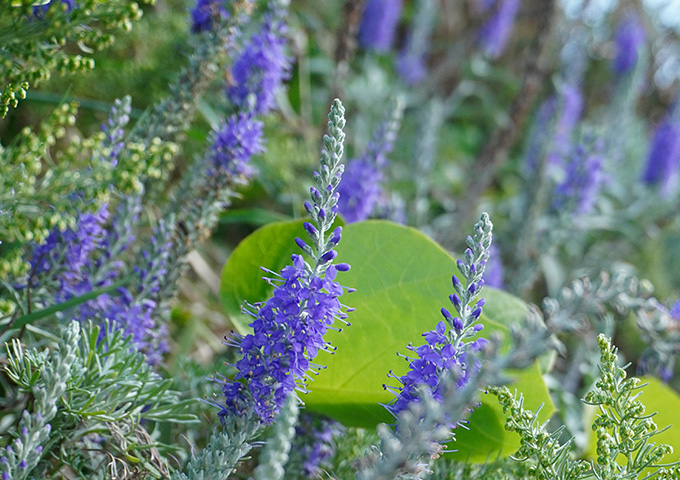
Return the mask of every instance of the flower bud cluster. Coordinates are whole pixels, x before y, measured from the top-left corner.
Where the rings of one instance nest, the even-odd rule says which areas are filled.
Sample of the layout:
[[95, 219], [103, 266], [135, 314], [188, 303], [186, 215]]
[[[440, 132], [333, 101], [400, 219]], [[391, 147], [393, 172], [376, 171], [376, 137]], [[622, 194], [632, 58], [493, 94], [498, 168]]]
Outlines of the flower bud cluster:
[[[85, 45], [88, 51], [100, 50], [112, 44], [116, 30], [130, 31], [133, 22], [141, 18], [143, 12], [136, 1], [126, 0], [111, 2], [102, 2], [98, 0], [51, 0], [40, 2], [0, 2], [0, 18], [7, 21], [3, 26], [12, 25], [14, 34], [0, 46], [3, 52], [3, 60], [0, 64], [0, 76], [3, 80], [0, 86], [0, 117], [4, 117], [10, 109], [16, 107], [19, 100], [25, 98], [27, 89], [49, 79], [53, 70], [63, 74], [79, 73], [94, 68], [94, 59], [69, 52], [65, 48], [67, 44]], [[142, 0], [142, 3], [153, 4], [155, 0]]]

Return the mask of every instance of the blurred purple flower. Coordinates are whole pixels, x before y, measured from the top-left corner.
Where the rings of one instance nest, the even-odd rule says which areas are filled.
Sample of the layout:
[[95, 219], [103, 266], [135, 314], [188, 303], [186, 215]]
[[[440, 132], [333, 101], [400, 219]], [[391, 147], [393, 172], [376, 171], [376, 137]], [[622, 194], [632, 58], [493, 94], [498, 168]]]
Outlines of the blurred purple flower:
[[670, 314], [672, 318], [678, 321], [680, 321], [680, 300], [679, 300], [674, 303], [670, 310]]
[[572, 133], [580, 118], [583, 108], [583, 99], [581, 91], [577, 86], [569, 84], [564, 84], [559, 97], [558, 115], [554, 120], [554, 127], [552, 145], [552, 150], [548, 156], [548, 162], [553, 164], [562, 162], [571, 150], [572, 143], [571, 139]]
[[50, 233], [44, 243], [35, 246], [30, 262], [31, 266], [32, 278], [47, 274], [58, 278], [62, 291], [68, 284], [79, 283], [83, 278], [83, 273], [90, 261], [90, 254], [94, 251], [100, 249], [105, 236], [105, 231], [103, 226], [108, 219], [108, 204], [103, 204], [97, 212], [80, 214], [76, 228], [68, 228], [63, 231], [55, 227]]
[[345, 426], [330, 418], [320, 417], [306, 413], [301, 413], [298, 423], [295, 428], [295, 435], [291, 450], [291, 458], [297, 459], [302, 465], [302, 474], [305, 479], [321, 478], [322, 469], [330, 466], [329, 460], [335, 452], [335, 438], [345, 433]]
[[680, 123], [672, 112], [657, 126], [652, 139], [647, 160], [647, 164], [642, 178], [643, 182], [651, 186], [658, 186], [661, 192], [668, 193], [677, 186], [680, 164]]
[[637, 14], [633, 11], [629, 11], [625, 16], [618, 26], [615, 34], [616, 54], [612, 66], [615, 73], [619, 75], [623, 75], [633, 70], [637, 62], [640, 51], [646, 40], [646, 32]]
[[499, 249], [494, 242], [489, 249], [489, 258], [487, 261], [484, 275], [485, 285], [488, 286], [499, 289], [503, 289], [503, 280], [504, 270]]
[[438, 7], [434, 0], [419, 0], [417, 4], [417, 10], [409, 33], [404, 47], [397, 58], [395, 68], [405, 83], [411, 85], [415, 85], [421, 82], [427, 74], [427, 69], [425, 61], [426, 56], [430, 48], [430, 38], [435, 24], [438, 11]]
[[[139, 203], [134, 201], [123, 201], [111, 225], [105, 228], [109, 216], [107, 203], [98, 212], [82, 214], [74, 228], [69, 228], [62, 232], [57, 229], [53, 230], [44, 244], [36, 246], [33, 253], [31, 277], [47, 284], [55, 281], [54, 301], [58, 304], [113, 284], [120, 280], [125, 266], [119, 255], [127, 249], [135, 238], [130, 225], [139, 212]], [[146, 264], [135, 267], [136, 276], [129, 287], [120, 287], [114, 292], [103, 294], [61, 313], [82, 322], [111, 320], [117, 329], [122, 329], [126, 335], [131, 335], [134, 346], [146, 355], [149, 363], [157, 363], [167, 348], [165, 342], [166, 326], [159, 326], [153, 316], [157, 304], [146, 297], [157, 288], [164, 275], [170, 242], [159, 240], [168, 237], [169, 233], [161, 228], [154, 232], [151, 251], [142, 253]]]
[[359, 31], [358, 38], [359, 42], [362, 47], [372, 49], [379, 52], [386, 52], [390, 50], [393, 44], [396, 29], [401, 13], [403, 0], [368, 0], [365, 7]]
[[540, 155], [546, 155], [549, 166], [562, 164], [571, 151], [572, 147], [572, 134], [580, 118], [583, 108], [583, 99], [580, 89], [576, 86], [566, 83], [561, 86], [558, 98], [554, 96], [545, 101], [539, 110], [534, 123], [534, 130], [531, 135], [526, 158], [526, 164], [528, 172], [534, 172], [538, 167]]
[[387, 110], [386, 115], [375, 130], [361, 157], [347, 163], [343, 176], [343, 180], [338, 187], [339, 198], [338, 209], [348, 223], [366, 220], [380, 208], [386, 213], [390, 213], [390, 204], [383, 190], [384, 171], [388, 164], [387, 156], [393, 149], [397, 136], [397, 132], [401, 124], [403, 105], [399, 99], [395, 99]]
[[339, 211], [346, 221], [350, 223], [365, 220], [370, 217], [379, 202], [383, 191], [381, 185], [384, 179], [381, 168], [370, 160], [366, 160], [362, 157], [348, 162], [344, 175], [345, 176], [340, 189]]
[[230, 116], [220, 129], [213, 132], [213, 138], [210, 155], [215, 172], [224, 173], [233, 177], [243, 176], [248, 177], [252, 174], [252, 168], [249, 163], [252, 155], [266, 151], [262, 145], [263, 135], [263, 126], [261, 122], [254, 119], [252, 114], [242, 113]]
[[275, 107], [275, 93], [289, 75], [291, 66], [291, 59], [285, 53], [287, 27], [283, 19], [284, 11], [278, 11], [266, 14], [261, 31], [254, 34], [232, 67], [231, 72], [235, 85], [228, 88], [227, 93], [229, 99], [243, 111], [251, 110], [259, 114], [267, 113]]
[[111, 109], [108, 119], [101, 127], [106, 136], [103, 146], [110, 151], [108, 160], [113, 166], [117, 166], [118, 158], [125, 145], [123, 141], [125, 132], [124, 129], [129, 122], [131, 109], [130, 98], [126, 97], [123, 101], [117, 99]]
[[482, 14], [486, 13], [486, 12], [497, 4], [499, 0], [477, 0], [474, 4], [474, 8], [477, 13]]
[[500, 56], [505, 48], [513, 28], [516, 16], [520, 9], [521, 5], [521, 0], [499, 0], [497, 3], [497, 10], [493, 15], [481, 29], [479, 35], [481, 47], [487, 55], [492, 58], [496, 58]]
[[213, 20], [218, 17], [224, 20], [229, 19], [229, 14], [225, 6], [225, 0], [197, 0], [195, 7], [191, 10], [192, 24], [191, 31], [194, 33], [198, 33], [211, 30], [213, 25]]
[[574, 149], [566, 166], [565, 179], [555, 187], [554, 196], [552, 206], [555, 211], [567, 209], [574, 214], [586, 214], [591, 212], [595, 204], [597, 196], [604, 180], [603, 168], [604, 160], [601, 154], [597, 151], [589, 151], [582, 145], [577, 145]]
[[404, 81], [406, 83], [410, 85], [416, 85], [422, 81], [427, 75], [427, 69], [424, 58], [424, 54], [412, 53], [404, 50], [398, 57], [396, 63], [396, 68], [397, 72]]

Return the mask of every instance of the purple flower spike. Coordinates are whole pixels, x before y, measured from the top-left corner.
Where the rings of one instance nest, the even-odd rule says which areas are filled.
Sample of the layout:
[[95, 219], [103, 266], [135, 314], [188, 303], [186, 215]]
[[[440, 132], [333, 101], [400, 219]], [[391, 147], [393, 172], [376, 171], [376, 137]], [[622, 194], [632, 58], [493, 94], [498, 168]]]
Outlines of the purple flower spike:
[[262, 141], [263, 136], [262, 123], [254, 119], [250, 114], [232, 115], [221, 128], [213, 133], [213, 140], [211, 150], [212, 161], [215, 168], [215, 173], [221, 173], [235, 177], [249, 177], [253, 171], [250, 165], [250, 159], [253, 155], [264, 152]]
[[486, 267], [484, 277], [486, 284], [491, 287], [500, 289], [503, 288], [503, 265], [500, 256], [500, 252], [495, 243], [489, 248], [489, 258]]
[[[285, 35], [287, 31], [286, 25], [279, 16], [283, 16], [283, 12], [277, 12], [277, 15], [267, 14], [261, 31], [254, 35], [232, 67], [232, 74], [235, 84], [227, 90], [228, 98], [243, 110], [252, 109], [255, 113], [262, 114], [267, 113], [275, 107], [275, 93], [289, 76], [291, 59], [285, 53], [286, 42]], [[254, 104], [250, 104], [254, 98]]]
[[[441, 313], [445, 320], [438, 323], [435, 329], [422, 335], [427, 343], [418, 347], [409, 344], [408, 349], [416, 354], [416, 358], [403, 356], [410, 362], [408, 374], [398, 377], [391, 373], [390, 376], [400, 383], [400, 387], [383, 386], [396, 395], [386, 407], [395, 417], [413, 403], [420, 401], [418, 390], [426, 386], [435, 400], [442, 400], [440, 380], [444, 372], [456, 369], [460, 374], [458, 386], [465, 386], [471, 373], [477, 366], [468, 364], [466, 351], [474, 352], [486, 346], [486, 340], [479, 338], [467, 344], [464, 339], [474, 336], [483, 329], [483, 325], [473, 325], [480, 317], [485, 301], [479, 300], [472, 311], [470, 305], [477, 292], [483, 288], [484, 282], [480, 277], [483, 273], [483, 266], [477, 271], [471, 259], [487, 256], [491, 238], [492, 225], [485, 213], [481, 221], [475, 225], [475, 237], [467, 243], [474, 245], [474, 251], [469, 252], [467, 265], [459, 264], [464, 273], [467, 289], [459, 288], [461, 284], [455, 276], [452, 277], [453, 287], [462, 294], [463, 300], [455, 293], [449, 297], [459, 315], [454, 317], [446, 308], [441, 308]], [[451, 429], [457, 425], [453, 423], [445, 425]], [[447, 332], [447, 323], [452, 329]]]
[[482, 28], [480, 32], [480, 43], [483, 50], [489, 58], [497, 58], [502, 54], [506, 46], [512, 30], [516, 16], [519, 11], [521, 4], [520, 0], [499, 0], [497, 6], [497, 10], [494, 14]]
[[646, 32], [637, 14], [633, 11], [629, 11], [625, 16], [618, 26], [615, 34], [616, 54], [612, 66], [615, 73], [619, 75], [624, 75], [633, 70], [638, 61], [639, 53], [646, 40]]
[[359, 31], [358, 38], [360, 45], [365, 48], [374, 50], [378, 52], [386, 52], [390, 50], [392, 46], [396, 29], [400, 16], [402, 8], [402, 0], [368, 0], [365, 7]]
[[392, 151], [401, 119], [403, 104], [396, 99], [387, 111], [385, 116], [373, 134], [361, 157], [349, 162], [344, 172], [344, 179], [338, 188], [339, 197], [337, 207], [347, 222], [355, 222], [364, 220], [372, 216], [380, 204], [385, 202], [385, 195], [382, 185], [385, 179], [383, 172], [388, 164], [387, 155]]
[[[350, 267], [344, 263], [337, 267], [329, 263], [338, 255], [329, 246], [326, 236], [335, 218], [334, 214], [321, 218], [318, 211], [331, 209], [331, 199], [335, 197], [332, 191], [330, 197], [324, 194], [318, 203], [313, 197], [314, 205], [305, 204], [313, 224], [305, 221], [304, 228], [312, 238], [311, 246], [304, 251], [313, 261], [309, 265], [301, 255], [291, 255], [292, 263], [267, 280], [275, 286], [273, 295], [265, 302], [242, 308], [255, 319], [249, 324], [254, 333], [236, 337], [235, 342], [242, 356], [235, 364], [237, 371], [233, 379], [226, 379], [223, 385], [225, 402], [219, 416], [242, 415], [252, 408], [262, 422], [269, 424], [273, 422], [283, 403], [297, 390], [305, 392], [310, 372], [317, 372], [321, 367], [313, 362], [320, 351], [332, 351], [332, 347], [323, 337], [337, 319], [346, 323], [347, 310], [338, 300], [346, 289], [335, 281], [338, 270], [345, 271]], [[344, 109], [339, 100], [335, 100], [329, 115], [329, 136], [324, 137], [325, 148], [320, 159], [325, 176], [314, 175], [322, 192], [330, 182], [327, 177], [336, 177], [343, 167], [341, 163], [344, 135]]]
[[417, 3], [417, 10], [403, 50], [400, 53], [396, 62], [396, 68], [397, 72], [407, 85], [415, 85], [423, 81], [427, 74], [427, 70], [425, 59], [430, 49], [430, 38], [437, 19], [438, 9], [436, 0], [419, 0]]
[[649, 185], [659, 187], [660, 192], [667, 193], [673, 190], [678, 182], [680, 163], [680, 121], [674, 119], [675, 115], [671, 113], [664, 120], [656, 129], [653, 136], [647, 160], [646, 168], [642, 178], [643, 182]]
[[588, 152], [583, 145], [578, 145], [574, 150], [566, 167], [566, 177], [563, 182], [557, 185], [554, 192], [553, 209], [557, 211], [566, 209], [577, 214], [587, 214], [593, 210], [600, 188], [604, 180], [603, 167], [604, 159], [597, 151]]

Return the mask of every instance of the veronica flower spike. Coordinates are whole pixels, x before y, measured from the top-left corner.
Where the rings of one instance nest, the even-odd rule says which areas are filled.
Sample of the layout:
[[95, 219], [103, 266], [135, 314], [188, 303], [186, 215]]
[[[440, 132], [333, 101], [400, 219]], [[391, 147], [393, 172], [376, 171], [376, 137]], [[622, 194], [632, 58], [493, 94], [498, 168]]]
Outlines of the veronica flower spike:
[[[476, 324], [480, 317], [484, 303], [483, 299], [473, 303], [480, 293], [484, 285], [483, 275], [489, 255], [492, 239], [492, 224], [485, 212], [474, 227], [474, 236], [468, 236], [466, 242], [468, 247], [465, 252], [465, 260], [458, 260], [458, 269], [464, 280], [463, 284], [456, 276], [452, 277], [454, 293], [448, 296], [458, 316], [453, 315], [445, 308], [440, 309], [445, 320], [438, 323], [435, 330], [423, 334], [427, 343], [419, 347], [408, 346], [408, 349], [415, 353], [417, 358], [408, 357], [410, 370], [407, 374], [400, 377], [389, 374], [401, 383], [400, 387], [383, 386], [395, 394], [395, 399], [385, 407], [397, 418], [400, 412], [408, 409], [412, 403], [420, 401], [419, 392], [422, 387], [428, 388], [434, 399], [438, 401], [443, 400], [441, 378], [447, 370], [459, 370], [459, 386], [467, 384], [470, 375], [479, 365], [468, 365], [466, 352], [478, 352], [487, 342], [484, 338], [479, 338], [468, 343], [466, 339], [476, 336], [483, 328], [483, 324]], [[446, 425], [452, 429], [458, 424]]]
[[344, 168], [340, 162], [344, 147], [344, 109], [339, 100], [335, 100], [329, 115], [329, 135], [324, 137], [320, 172], [314, 172], [315, 187], [311, 187], [311, 202], [304, 203], [311, 220], [303, 225], [309, 237], [309, 243], [299, 238], [295, 242], [312, 261], [307, 262], [302, 255], [292, 254], [292, 264], [284, 268], [278, 273], [263, 269], [274, 277], [265, 279], [275, 286], [273, 296], [263, 304], [249, 305], [243, 310], [255, 318], [250, 324], [254, 333], [237, 337], [234, 342], [244, 356], [234, 365], [238, 370], [233, 380], [226, 380], [223, 387], [226, 401], [219, 415], [242, 415], [252, 407], [262, 422], [271, 423], [293, 390], [305, 391], [310, 372], [316, 372], [320, 367], [312, 363], [319, 351], [331, 351], [331, 345], [324, 340], [324, 335], [337, 319], [344, 321], [346, 314], [338, 299], [345, 289], [335, 281], [337, 272], [349, 270], [348, 264], [332, 264], [337, 254], [334, 249], [341, 239], [341, 227], [329, 232], [336, 216], [339, 195], [336, 191]]

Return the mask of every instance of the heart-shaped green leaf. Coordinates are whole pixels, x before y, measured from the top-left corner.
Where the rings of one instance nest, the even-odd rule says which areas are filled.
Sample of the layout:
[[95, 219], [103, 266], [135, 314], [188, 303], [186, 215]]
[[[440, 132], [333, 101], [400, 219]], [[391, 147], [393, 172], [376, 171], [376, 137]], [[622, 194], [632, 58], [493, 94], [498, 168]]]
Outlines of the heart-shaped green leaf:
[[[391, 423], [393, 419], [381, 404], [388, 403], [394, 396], [383, 388], [384, 383], [396, 385], [397, 381], [387, 376], [389, 370], [398, 376], [407, 373], [408, 363], [396, 353], [409, 353], [405, 346], [424, 344], [422, 334], [433, 329], [441, 319], [440, 308], [448, 305], [448, 295], [452, 292], [451, 277], [457, 270], [455, 260], [438, 245], [417, 230], [382, 221], [370, 221], [348, 225], [344, 230], [337, 261], [350, 263], [351, 271], [337, 275], [339, 282], [358, 291], [342, 296], [342, 302], [356, 309], [348, 316], [352, 325], [341, 332], [329, 331], [326, 338], [338, 349], [334, 355], [320, 354], [315, 361], [326, 366], [310, 385], [310, 393], [302, 397], [308, 409], [329, 415], [348, 425], [372, 428], [379, 422]], [[265, 226], [246, 239], [234, 252], [223, 272], [222, 283], [222, 298], [226, 311], [233, 316], [241, 300], [260, 301], [267, 299], [270, 287], [260, 280], [260, 286], [250, 285], [260, 277], [260, 264], [276, 271], [288, 263], [291, 253], [296, 253], [295, 236], [304, 236], [301, 222], [284, 222]], [[503, 430], [504, 415], [494, 398], [482, 398], [482, 404], [470, 418], [470, 430], [458, 429], [455, 456], [470, 461], [483, 461], [490, 457], [512, 453], [519, 445], [517, 438]], [[486, 289], [483, 295], [487, 300], [482, 318], [486, 328], [483, 332], [506, 331], [509, 324], [519, 321], [526, 313], [526, 305], [518, 299], [502, 291]], [[547, 418], [554, 410], [538, 368], [534, 367], [517, 374], [517, 386], [525, 395], [527, 408], [536, 408], [543, 402], [542, 417]], [[254, 254], [256, 258], [242, 258]]]

